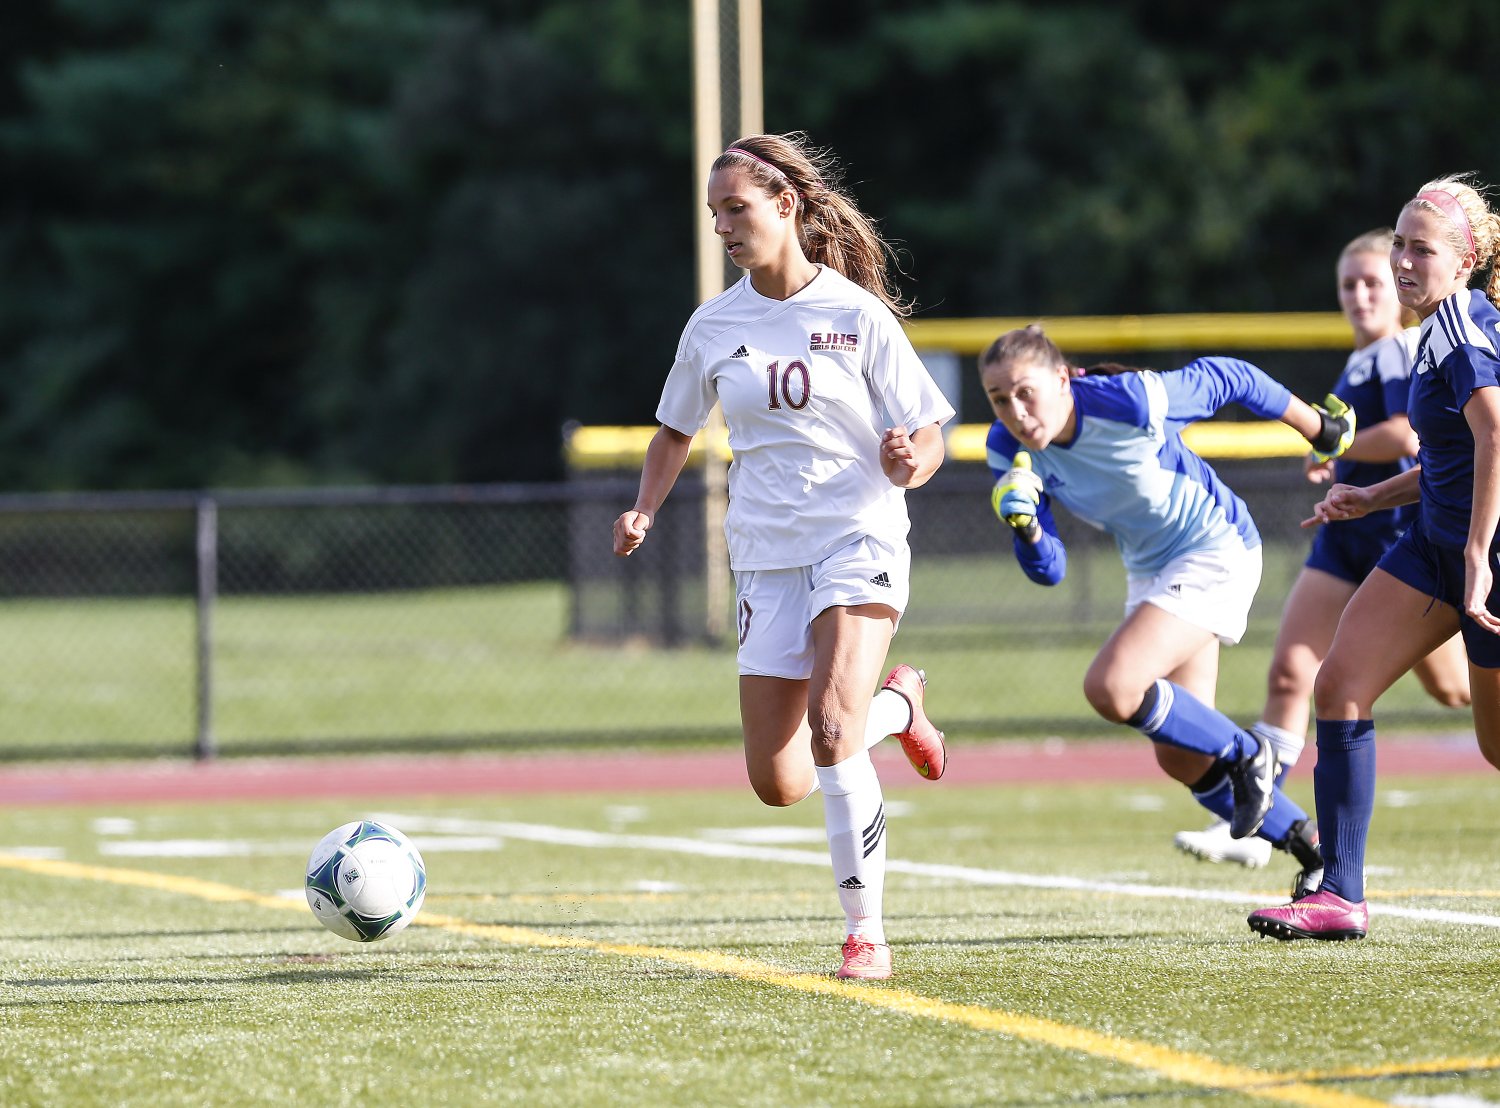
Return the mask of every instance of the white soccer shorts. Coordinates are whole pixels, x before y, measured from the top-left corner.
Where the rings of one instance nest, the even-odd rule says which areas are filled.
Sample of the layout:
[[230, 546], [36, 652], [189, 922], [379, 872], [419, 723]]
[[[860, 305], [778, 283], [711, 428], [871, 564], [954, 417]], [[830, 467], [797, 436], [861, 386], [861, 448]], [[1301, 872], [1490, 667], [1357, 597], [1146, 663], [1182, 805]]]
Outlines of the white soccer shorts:
[[814, 565], [786, 569], [735, 571], [739, 674], [804, 680], [811, 676], [814, 657], [811, 624], [815, 617], [830, 607], [881, 604], [895, 609], [898, 621], [908, 602], [910, 587], [910, 547], [904, 542], [896, 546], [866, 535], [851, 542]]
[[1236, 644], [1245, 633], [1250, 609], [1262, 575], [1262, 549], [1258, 546], [1252, 549], [1233, 547], [1184, 555], [1172, 561], [1155, 575], [1129, 577], [1125, 613], [1127, 617], [1143, 603], [1149, 603], [1193, 625], [1206, 629], [1226, 645]]

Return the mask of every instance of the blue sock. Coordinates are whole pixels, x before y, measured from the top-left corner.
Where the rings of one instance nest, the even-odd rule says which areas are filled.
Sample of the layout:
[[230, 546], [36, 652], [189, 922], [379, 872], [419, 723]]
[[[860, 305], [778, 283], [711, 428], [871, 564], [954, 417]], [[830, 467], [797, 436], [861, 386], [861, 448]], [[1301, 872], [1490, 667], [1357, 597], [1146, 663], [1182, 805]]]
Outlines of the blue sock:
[[1376, 769], [1375, 728], [1372, 720], [1318, 720], [1316, 724], [1318, 759], [1313, 775], [1319, 834], [1326, 868], [1322, 888], [1352, 902], [1364, 900], [1364, 859], [1367, 834], [1373, 811]]
[[1217, 759], [1237, 761], [1248, 751], [1254, 751], [1257, 740], [1242, 730], [1228, 717], [1204, 704], [1184, 689], [1165, 679], [1158, 679], [1148, 691], [1137, 713], [1127, 722], [1155, 741], [1206, 754]]
[[[1273, 803], [1255, 837], [1266, 839], [1274, 844], [1284, 842], [1296, 822], [1307, 819], [1307, 813], [1277, 787], [1273, 790]], [[1229, 780], [1217, 765], [1213, 771], [1191, 789], [1194, 799], [1211, 813], [1226, 821], [1232, 817], [1233, 809], [1232, 789]]]

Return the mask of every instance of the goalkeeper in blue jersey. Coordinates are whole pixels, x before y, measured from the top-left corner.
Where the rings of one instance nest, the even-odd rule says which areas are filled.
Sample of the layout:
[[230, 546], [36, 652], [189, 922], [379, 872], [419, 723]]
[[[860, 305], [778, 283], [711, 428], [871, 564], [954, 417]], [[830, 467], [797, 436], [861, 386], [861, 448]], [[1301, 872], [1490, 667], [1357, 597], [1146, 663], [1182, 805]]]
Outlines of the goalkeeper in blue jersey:
[[1135, 727], [1152, 739], [1158, 762], [1169, 776], [1187, 785], [1200, 805], [1229, 822], [1234, 838], [1257, 835], [1292, 854], [1301, 866], [1296, 891], [1314, 889], [1322, 871], [1315, 823], [1276, 786], [1277, 763], [1274, 748], [1214, 709], [1219, 644], [1239, 641], [1261, 576], [1261, 539], [1245, 505], [1181, 439], [1179, 430], [1235, 402], [1299, 431], [1321, 457], [1337, 457], [1353, 440], [1354, 420], [1346, 405], [1330, 396], [1326, 408], [1308, 405], [1250, 363], [1228, 358], [1202, 358], [1171, 374], [1106, 366], [1078, 377], [1056, 345], [1035, 325], [1001, 335], [978, 360], [982, 383], [997, 417], [987, 439], [988, 462], [996, 478], [993, 507], [1012, 533], [1015, 554], [1025, 575], [1041, 585], [1056, 585], [1065, 577], [1066, 551], [1052, 520], [1053, 501], [1115, 538], [1129, 578], [1124, 620], [1096, 655], [1084, 678], [1084, 694], [1102, 718]]

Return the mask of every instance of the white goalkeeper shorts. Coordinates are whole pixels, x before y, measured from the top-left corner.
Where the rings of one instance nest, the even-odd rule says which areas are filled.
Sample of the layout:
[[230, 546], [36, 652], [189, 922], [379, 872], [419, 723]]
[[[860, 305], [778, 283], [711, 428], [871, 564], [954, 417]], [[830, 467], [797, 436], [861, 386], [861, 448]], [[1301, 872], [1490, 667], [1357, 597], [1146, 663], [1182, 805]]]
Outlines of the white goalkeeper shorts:
[[880, 604], [896, 609], [897, 623], [909, 600], [911, 551], [904, 540], [898, 547], [867, 535], [849, 543], [814, 565], [784, 569], [735, 571], [739, 674], [804, 680], [812, 675], [814, 656], [811, 622], [827, 608]]
[[1237, 643], [1245, 632], [1250, 609], [1262, 575], [1262, 551], [1259, 546], [1249, 549], [1232, 546], [1221, 549], [1191, 553], [1173, 560], [1155, 575], [1129, 576], [1125, 613], [1127, 617], [1143, 603], [1149, 603], [1189, 623], [1213, 633], [1225, 646]]

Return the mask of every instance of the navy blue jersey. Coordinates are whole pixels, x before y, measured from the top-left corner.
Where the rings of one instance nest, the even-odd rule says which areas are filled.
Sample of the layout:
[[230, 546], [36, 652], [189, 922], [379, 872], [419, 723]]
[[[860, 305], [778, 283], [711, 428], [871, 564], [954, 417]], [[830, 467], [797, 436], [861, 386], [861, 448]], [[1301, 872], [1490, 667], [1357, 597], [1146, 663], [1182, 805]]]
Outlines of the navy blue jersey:
[[[1353, 407], [1358, 428], [1371, 428], [1396, 415], [1406, 415], [1410, 396], [1411, 369], [1419, 339], [1419, 331], [1413, 327], [1351, 353], [1332, 392]], [[1367, 538], [1375, 546], [1370, 555], [1375, 559], [1415, 519], [1415, 505], [1375, 512], [1358, 519], [1327, 524], [1345, 533], [1344, 541]], [[1336, 482], [1365, 487], [1398, 475], [1416, 464], [1415, 458], [1403, 458], [1390, 462], [1364, 462], [1341, 459], [1335, 462], [1334, 478]]]
[[1500, 313], [1479, 290], [1461, 289], [1445, 300], [1422, 324], [1407, 413], [1419, 437], [1421, 523], [1428, 538], [1436, 545], [1462, 549], [1467, 539], [1473, 492], [1474, 437], [1462, 411], [1475, 389], [1500, 385]]
[[[1420, 335], [1414, 327], [1380, 340], [1352, 353], [1332, 392], [1354, 409], [1357, 428], [1371, 428], [1394, 416], [1406, 414], [1409, 402], [1411, 370]], [[1397, 475], [1415, 465], [1415, 458], [1405, 458], [1392, 462], [1365, 462], [1342, 459], [1335, 462], [1334, 480], [1345, 484], [1367, 486]]]
[[[1017, 538], [1014, 549], [1025, 573], [1034, 581], [1050, 584], [1060, 580], [1066, 563], [1049, 506], [1054, 497], [1080, 518], [1114, 536], [1129, 574], [1152, 575], [1183, 554], [1234, 545], [1246, 550], [1261, 545], [1260, 536], [1245, 505], [1181, 439], [1180, 429], [1236, 402], [1264, 418], [1280, 418], [1290, 401], [1290, 392], [1253, 365], [1233, 358], [1204, 357], [1173, 373], [1139, 372], [1075, 379], [1070, 383], [1077, 414], [1073, 440], [1030, 452], [1033, 468], [1044, 487], [1038, 519], [1044, 534], [1036, 545]], [[1020, 444], [997, 420], [987, 436], [988, 463], [997, 479], [1009, 469]]]

